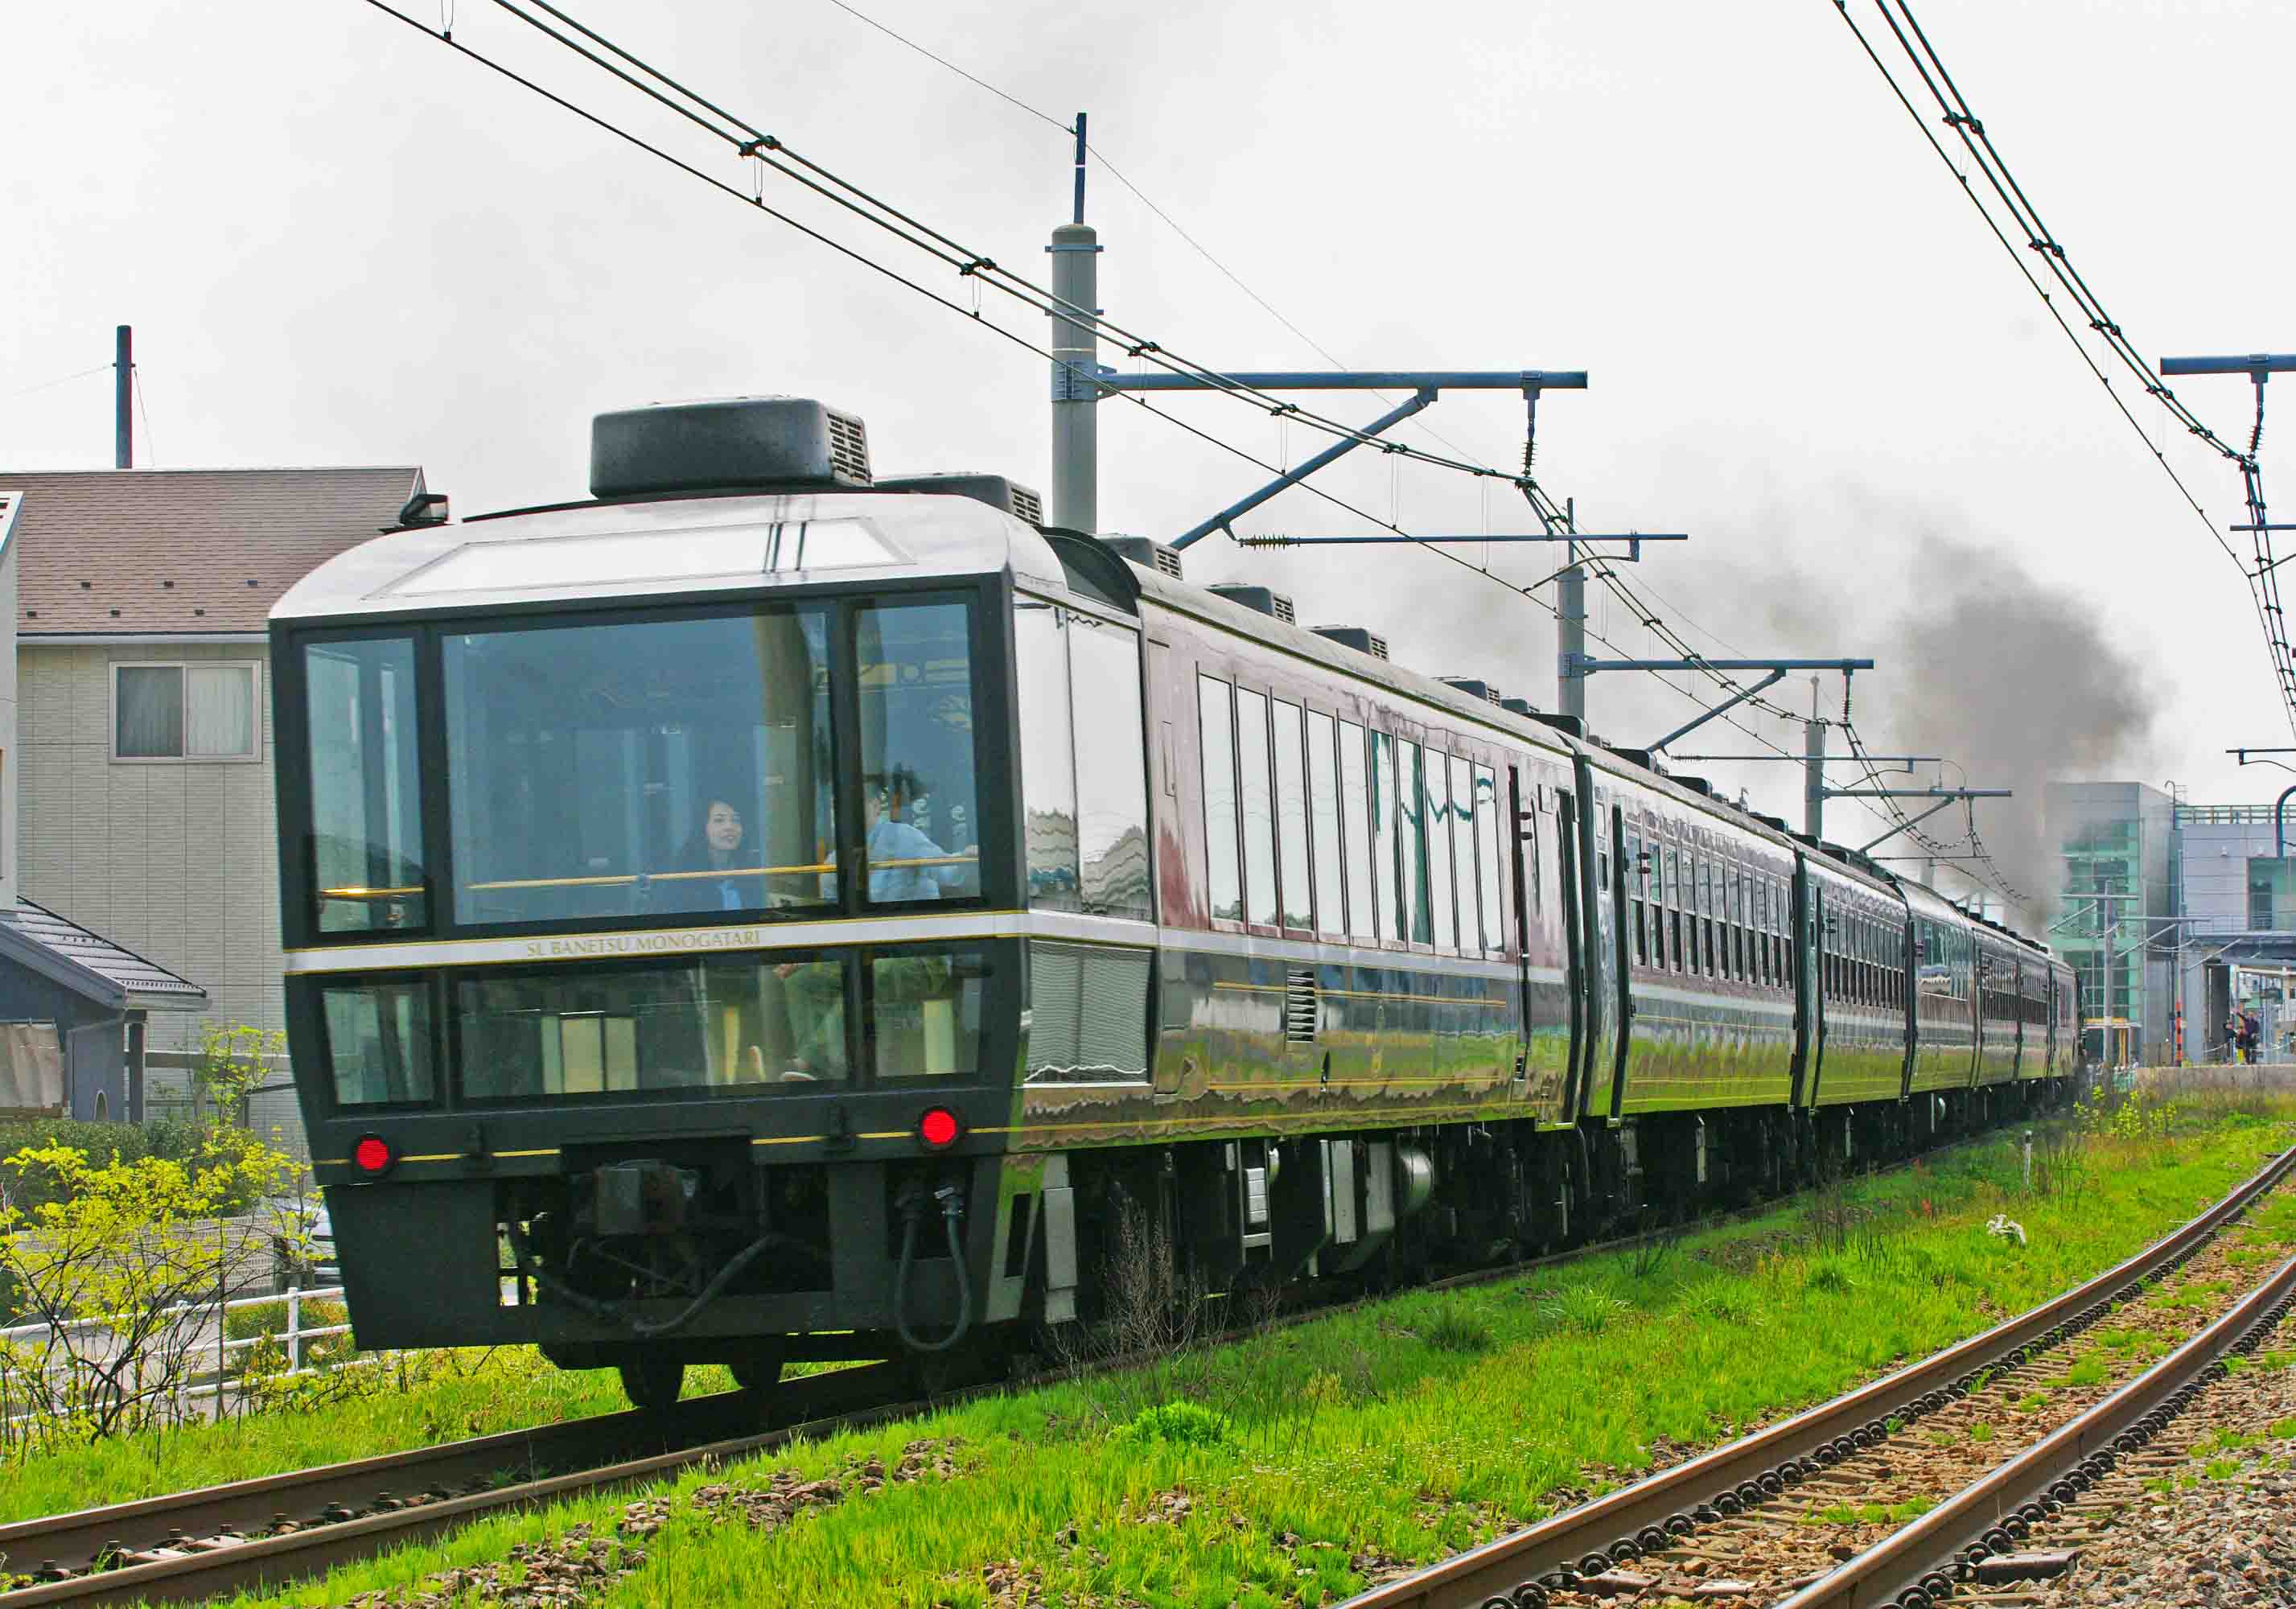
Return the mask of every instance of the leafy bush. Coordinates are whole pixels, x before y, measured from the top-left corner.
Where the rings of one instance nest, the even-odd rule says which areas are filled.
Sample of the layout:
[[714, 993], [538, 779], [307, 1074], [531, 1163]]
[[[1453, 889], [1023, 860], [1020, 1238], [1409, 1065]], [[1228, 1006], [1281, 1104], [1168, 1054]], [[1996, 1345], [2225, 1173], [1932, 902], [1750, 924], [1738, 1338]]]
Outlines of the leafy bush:
[[1228, 1440], [1233, 1426], [1227, 1416], [1193, 1401], [1180, 1400], [1144, 1408], [1116, 1433], [1119, 1439], [1142, 1441], [1166, 1441], [1185, 1445], [1213, 1445]]
[[[21, 1149], [0, 1161], [0, 1266], [12, 1277], [24, 1314], [46, 1325], [45, 1338], [0, 1345], [0, 1391], [28, 1412], [0, 1427], [5, 1441], [38, 1444], [135, 1433], [179, 1420], [185, 1410], [180, 1391], [197, 1366], [205, 1326], [198, 1306], [281, 1237], [294, 1244], [299, 1227], [226, 1219], [226, 1208], [278, 1192], [300, 1171], [291, 1158], [212, 1132], [192, 1163], [144, 1156], [131, 1162], [62, 1145]], [[20, 1203], [37, 1194], [43, 1203], [29, 1210]]]
[[[285, 1335], [288, 1326], [288, 1303], [284, 1298], [231, 1309], [226, 1313], [225, 1332], [227, 1340], [245, 1340], [259, 1335]], [[341, 1302], [324, 1298], [304, 1298], [298, 1317], [304, 1330], [329, 1327], [349, 1322], [347, 1309]]]
[[[0, 1121], [0, 1162], [32, 1151], [71, 1150], [99, 1165], [108, 1161], [128, 1168], [150, 1160], [186, 1165], [195, 1178], [220, 1174], [226, 1187], [214, 1197], [218, 1213], [242, 1211], [255, 1198], [230, 1186], [242, 1178], [246, 1159], [270, 1152], [253, 1134], [242, 1129], [206, 1125], [184, 1120], [167, 1120], [145, 1125], [85, 1122], [60, 1117]], [[42, 1208], [69, 1200], [79, 1176], [57, 1169], [28, 1169], [0, 1174], [9, 1204], [29, 1216]]]

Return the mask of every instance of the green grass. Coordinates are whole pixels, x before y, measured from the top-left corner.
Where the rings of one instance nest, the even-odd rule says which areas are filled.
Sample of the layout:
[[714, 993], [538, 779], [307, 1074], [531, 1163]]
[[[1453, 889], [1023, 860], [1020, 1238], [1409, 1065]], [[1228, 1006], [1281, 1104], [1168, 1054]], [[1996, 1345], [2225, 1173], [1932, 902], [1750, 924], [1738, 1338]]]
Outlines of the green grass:
[[1994, 1439], [1995, 1433], [1992, 1424], [1985, 1422], [1977, 1422], [1970, 1427], [1969, 1437], [1972, 1441], [1977, 1443], [1987, 1443]]
[[1932, 1499], [1915, 1498], [1892, 1505], [1868, 1503], [1856, 1505], [1842, 1503], [1801, 1515], [1802, 1523], [1816, 1524], [1882, 1524], [1902, 1525], [1927, 1512], [1935, 1506]]
[[2069, 1367], [2064, 1374], [2050, 1383], [2058, 1387], [2083, 1387], [2103, 1384], [2108, 1377], [2108, 1371], [2103, 1359], [2092, 1353], [2077, 1360]]
[[[1014, 1393], [663, 1484], [652, 1492], [665, 1516], [646, 1564], [602, 1592], [603, 1605], [838, 1602], [868, 1581], [873, 1603], [980, 1609], [1021, 1581], [1042, 1601], [1268, 1606], [1330, 1604], [1363, 1584], [1357, 1561], [1433, 1559], [1546, 1512], [1568, 1491], [1633, 1478], [1656, 1443], [1708, 1444], [1983, 1328], [2110, 1265], [2216, 1197], [2287, 1137], [2253, 1120], [2182, 1131], [2174, 1145], [2116, 1149], [2077, 1203], [2023, 1195], [2008, 1145], [1980, 1147], [1855, 1190], [1880, 1230], [1852, 1251], [1816, 1253], [1799, 1237], [1797, 1208], [1687, 1236], [1663, 1268], [1637, 1276], [1624, 1254], [1470, 1290], [1416, 1293], [1136, 1371]], [[696, 1495], [714, 1483], [826, 1479], [926, 1436], [958, 1439], [955, 1474], [814, 1509], [769, 1534], [726, 1520]], [[415, 1581], [449, 1566], [501, 1560], [513, 1543], [554, 1538], [578, 1522], [609, 1533], [633, 1493], [492, 1521], [436, 1544], [340, 1571], [316, 1591], [321, 1603]], [[2030, 1236], [2022, 1248], [1985, 1235], [1984, 1219], [2012, 1206]], [[1173, 1435], [1168, 1427], [1218, 1421], [1218, 1434]], [[1488, 1337], [1463, 1347], [1431, 1339], [1451, 1331]]]

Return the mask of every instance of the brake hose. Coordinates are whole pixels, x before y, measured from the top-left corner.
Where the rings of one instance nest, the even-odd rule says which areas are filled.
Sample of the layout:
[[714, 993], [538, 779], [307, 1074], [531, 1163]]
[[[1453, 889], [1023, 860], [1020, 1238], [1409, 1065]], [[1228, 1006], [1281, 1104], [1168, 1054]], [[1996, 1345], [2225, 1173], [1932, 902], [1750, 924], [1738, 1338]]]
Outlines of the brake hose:
[[655, 1338], [679, 1329], [721, 1293], [729, 1282], [758, 1256], [777, 1244], [787, 1245], [817, 1258], [811, 1249], [784, 1235], [767, 1233], [729, 1260], [685, 1309], [667, 1319], [645, 1320], [630, 1316], [623, 1304], [588, 1296], [537, 1266], [527, 1248], [522, 1228], [513, 1219], [506, 1227], [515, 1259], [522, 1272], [562, 1301], [582, 1311], [604, 1321], [620, 1324], [640, 1337]]
[[911, 1191], [899, 1203], [904, 1219], [903, 1238], [894, 1294], [893, 1315], [897, 1332], [903, 1343], [917, 1352], [936, 1353], [951, 1350], [968, 1332], [970, 1324], [971, 1290], [958, 1227], [964, 1213], [962, 1194], [955, 1186], [941, 1186], [933, 1194], [941, 1203], [949, 1254], [955, 1271], [959, 1311], [955, 1326], [947, 1337], [930, 1342], [919, 1340], [909, 1327], [906, 1311], [909, 1280], [924, 1202], [920, 1193]]

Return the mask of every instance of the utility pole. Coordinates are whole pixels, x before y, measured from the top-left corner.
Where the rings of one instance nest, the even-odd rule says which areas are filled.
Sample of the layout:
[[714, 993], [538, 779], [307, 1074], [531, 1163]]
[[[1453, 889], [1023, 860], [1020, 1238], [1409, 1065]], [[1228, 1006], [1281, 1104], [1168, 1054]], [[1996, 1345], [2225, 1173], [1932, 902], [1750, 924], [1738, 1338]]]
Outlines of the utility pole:
[[[1566, 540], [1566, 566], [1560, 579], [1558, 589], [1559, 665], [1558, 691], [1560, 713], [1580, 721], [1582, 731], [1586, 715], [1586, 617], [1585, 573], [1575, 540]], [[1575, 536], [1575, 497], [1565, 503], [1565, 535]]]
[[1820, 678], [1812, 676], [1813, 715], [1805, 726], [1805, 835], [1814, 841], [1823, 840], [1824, 808], [1826, 793], [1824, 766], [1827, 755], [1827, 723], [1815, 713]]
[[132, 387], [133, 380], [132, 326], [123, 324], [116, 327], [115, 404], [116, 469], [126, 470], [133, 467]]
[[1047, 250], [1054, 257], [1051, 277], [1054, 298], [1078, 312], [1053, 312], [1052, 413], [1053, 416], [1052, 524], [1092, 534], [1097, 530], [1097, 233], [1084, 222], [1087, 151], [1086, 114], [1076, 117], [1072, 221], [1054, 228]]

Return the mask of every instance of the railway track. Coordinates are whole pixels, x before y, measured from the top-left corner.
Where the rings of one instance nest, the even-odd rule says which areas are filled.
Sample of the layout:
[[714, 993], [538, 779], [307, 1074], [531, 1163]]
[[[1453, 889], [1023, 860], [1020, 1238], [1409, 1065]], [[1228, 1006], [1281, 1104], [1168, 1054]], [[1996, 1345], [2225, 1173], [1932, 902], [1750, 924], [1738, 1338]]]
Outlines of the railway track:
[[[1671, 1577], [1678, 1597], [1727, 1605], [1784, 1601], [1794, 1609], [1928, 1609], [1966, 1577], [2004, 1575], [2013, 1567], [2000, 1563], [2037, 1523], [2078, 1498], [2128, 1445], [2138, 1445], [2198, 1391], [2201, 1376], [2296, 1291], [2296, 1262], [2284, 1267], [2241, 1296], [2213, 1289], [2222, 1252], [2181, 1282], [2194, 1302], [2168, 1310], [2191, 1317], [2165, 1359], [2085, 1405], [2025, 1421], [2028, 1430], [1993, 1447], [1965, 1433], [2067, 1365], [2065, 1343], [2203, 1256], [2220, 1233], [2296, 1171], [2292, 1148], [2190, 1223], [2080, 1286], [1986, 1332], [1821, 1405], [1528, 1528], [1357, 1596], [1346, 1609], [1551, 1609], [1653, 1593]], [[1866, 1494], [1946, 1478], [1945, 1442], [1964, 1451], [1942, 1501], [1871, 1541], [1843, 1547], [1841, 1531], [1808, 1521], [1831, 1506], [1861, 1506]]]
[[[0, 1609], [29, 1609], [38, 1605], [189, 1601], [295, 1579], [455, 1529], [482, 1516], [661, 1478], [701, 1463], [768, 1453], [798, 1439], [893, 1420], [1004, 1383], [918, 1400], [908, 1370], [890, 1362], [804, 1377], [783, 1383], [772, 1403], [776, 1427], [728, 1439], [718, 1433], [757, 1413], [740, 1391], [688, 1400], [666, 1416], [634, 1410], [472, 1439], [0, 1526], [0, 1553], [10, 1572], [39, 1577], [32, 1586], [0, 1594]], [[1680, 1232], [1673, 1227], [1648, 1230], [1431, 1281], [1422, 1289], [1458, 1288], [1505, 1279], [1634, 1247]], [[2000, 1138], [1999, 1129], [1952, 1142], [1876, 1171], [1890, 1172]], [[1779, 1199], [1702, 1218], [1697, 1227], [1726, 1225], [1775, 1211]], [[1277, 1322], [1309, 1323], [1376, 1297], [1310, 1306]], [[1143, 1360], [1120, 1356], [1095, 1364], [1095, 1373]]]

